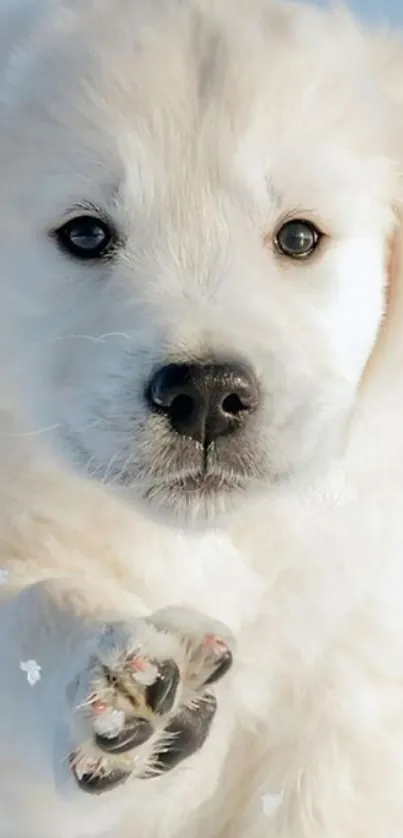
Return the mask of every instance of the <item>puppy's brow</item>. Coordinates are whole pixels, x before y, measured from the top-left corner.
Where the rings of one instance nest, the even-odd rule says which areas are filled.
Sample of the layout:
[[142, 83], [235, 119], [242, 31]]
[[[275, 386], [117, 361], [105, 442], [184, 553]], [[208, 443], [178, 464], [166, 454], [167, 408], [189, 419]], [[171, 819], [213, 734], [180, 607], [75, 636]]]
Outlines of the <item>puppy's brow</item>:
[[[105, 206], [102, 206], [101, 202], [97, 202], [83, 199], [83, 200], [76, 201], [67, 208], [66, 215], [73, 216], [77, 214], [84, 213], [102, 217], [106, 215]], [[109, 207], [112, 203], [112, 196], [110, 192], [105, 194], [105, 205]], [[116, 193], [114, 193], [115, 201], [116, 199]]]
[[267, 192], [270, 202], [274, 210], [281, 210], [284, 202], [283, 198], [279, 190], [275, 186], [269, 175], [266, 179]]
[[[97, 197], [93, 199], [85, 197], [85, 194], [81, 197], [74, 198], [67, 206], [63, 214], [70, 217], [82, 213], [86, 213], [96, 215], [104, 219], [109, 210], [113, 210], [118, 205], [121, 200], [122, 189], [120, 181], [115, 180], [114, 182], [104, 183], [92, 183], [89, 179], [87, 187], [89, 193], [95, 193]], [[85, 192], [85, 186], [82, 191]]]
[[69, 207], [67, 211], [70, 215], [79, 212], [87, 212], [92, 213], [96, 215], [102, 214], [103, 210], [99, 204], [91, 201], [82, 200], [75, 202]]

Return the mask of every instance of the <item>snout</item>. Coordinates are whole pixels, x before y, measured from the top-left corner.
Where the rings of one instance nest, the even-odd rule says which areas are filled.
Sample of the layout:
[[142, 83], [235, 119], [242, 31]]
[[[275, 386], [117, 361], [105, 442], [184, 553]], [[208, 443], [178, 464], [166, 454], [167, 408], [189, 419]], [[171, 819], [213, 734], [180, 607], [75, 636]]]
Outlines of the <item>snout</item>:
[[194, 441], [206, 449], [221, 438], [230, 436], [244, 429], [259, 406], [260, 394], [258, 382], [253, 370], [247, 363], [229, 360], [223, 360], [218, 362], [184, 363], [174, 363], [162, 366], [154, 372], [146, 388], [146, 398], [151, 411], [165, 416], [172, 431], [176, 434]]

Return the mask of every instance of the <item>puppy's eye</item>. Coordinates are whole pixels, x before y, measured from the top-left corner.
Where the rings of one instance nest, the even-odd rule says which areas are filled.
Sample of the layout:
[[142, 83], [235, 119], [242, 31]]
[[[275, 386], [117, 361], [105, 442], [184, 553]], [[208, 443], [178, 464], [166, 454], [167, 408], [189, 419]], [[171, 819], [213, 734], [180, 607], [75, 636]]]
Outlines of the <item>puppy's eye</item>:
[[298, 259], [305, 258], [311, 255], [315, 250], [322, 236], [319, 230], [310, 222], [303, 220], [296, 219], [286, 222], [277, 232], [275, 238], [275, 245], [277, 249], [281, 254], [291, 258]]
[[71, 255], [79, 259], [96, 259], [101, 257], [108, 251], [113, 239], [113, 233], [109, 225], [95, 216], [84, 215], [70, 220], [54, 233], [60, 247]]

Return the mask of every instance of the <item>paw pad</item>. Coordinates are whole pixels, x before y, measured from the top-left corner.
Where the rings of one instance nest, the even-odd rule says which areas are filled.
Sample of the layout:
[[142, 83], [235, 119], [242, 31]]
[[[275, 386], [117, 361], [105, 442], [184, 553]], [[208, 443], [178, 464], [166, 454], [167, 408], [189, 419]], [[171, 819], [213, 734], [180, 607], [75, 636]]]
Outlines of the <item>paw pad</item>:
[[150, 686], [157, 680], [159, 672], [157, 666], [145, 658], [138, 656], [136, 656], [129, 660], [127, 664], [131, 671], [132, 677], [138, 684], [145, 686]]
[[112, 708], [100, 701], [94, 703], [92, 709], [94, 713], [94, 728], [97, 734], [109, 738], [113, 738], [117, 736], [121, 733], [125, 726], [126, 719], [124, 711]]

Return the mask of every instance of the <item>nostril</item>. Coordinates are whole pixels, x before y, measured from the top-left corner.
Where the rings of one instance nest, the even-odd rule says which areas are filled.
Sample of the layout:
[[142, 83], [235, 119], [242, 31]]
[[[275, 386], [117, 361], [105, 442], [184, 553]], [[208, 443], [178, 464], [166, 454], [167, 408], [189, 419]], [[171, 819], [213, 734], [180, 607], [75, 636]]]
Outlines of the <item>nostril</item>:
[[149, 404], [156, 409], [170, 414], [173, 413], [178, 415], [190, 415], [194, 407], [194, 395], [189, 378], [187, 367], [172, 364], [159, 368], [152, 377], [146, 388], [146, 398]]
[[193, 412], [195, 407], [195, 402], [191, 396], [184, 394], [180, 394], [175, 397], [172, 402], [169, 409], [170, 417], [173, 422], [178, 422], [185, 421], [191, 418]]
[[225, 414], [235, 416], [239, 415], [242, 412], [249, 409], [249, 405], [244, 403], [241, 399], [239, 395], [235, 393], [232, 393], [225, 397], [222, 403], [222, 409]]

